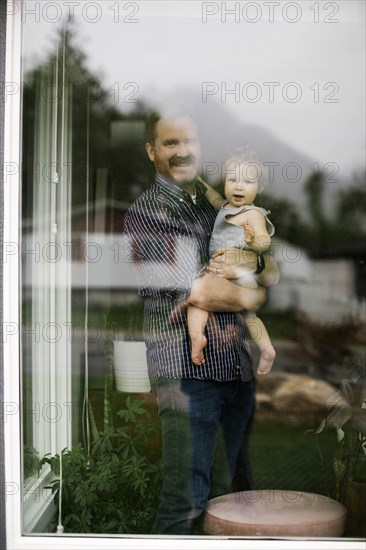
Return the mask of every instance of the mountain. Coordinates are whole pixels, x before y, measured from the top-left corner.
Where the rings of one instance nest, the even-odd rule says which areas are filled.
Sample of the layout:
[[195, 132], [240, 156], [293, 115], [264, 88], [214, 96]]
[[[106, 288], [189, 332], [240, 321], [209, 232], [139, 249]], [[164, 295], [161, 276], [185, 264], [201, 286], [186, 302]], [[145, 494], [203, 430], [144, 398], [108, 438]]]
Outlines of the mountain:
[[312, 172], [311, 167], [314, 161], [294, 148], [279, 139], [266, 129], [258, 126], [244, 124], [241, 120], [237, 119], [227, 106], [213, 98], [205, 103], [191, 90], [178, 90], [161, 101], [162, 105], [180, 105], [183, 111], [188, 111], [198, 123], [202, 148], [202, 172], [207, 181], [214, 185], [223, 179], [225, 168], [222, 164], [232, 153], [237, 148], [244, 145], [250, 145], [255, 149], [261, 160], [269, 166], [271, 179], [265, 191], [277, 198], [286, 197], [293, 202], [297, 203], [300, 208], [306, 208], [306, 198], [304, 194], [304, 182]]

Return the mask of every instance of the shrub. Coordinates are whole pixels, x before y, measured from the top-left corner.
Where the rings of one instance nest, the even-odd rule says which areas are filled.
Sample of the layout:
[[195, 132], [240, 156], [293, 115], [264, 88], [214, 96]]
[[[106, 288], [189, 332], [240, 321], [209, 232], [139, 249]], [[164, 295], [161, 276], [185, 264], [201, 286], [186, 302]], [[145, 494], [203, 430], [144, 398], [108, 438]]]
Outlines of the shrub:
[[[41, 460], [41, 466], [46, 463], [50, 465], [52, 472], [57, 476], [51, 484], [54, 500], [59, 514], [60, 487], [62, 497], [61, 502], [62, 522], [66, 533], [74, 533], [151, 534], [159, 498], [162, 473], [160, 458], [148, 451], [148, 439], [156, 433], [157, 428], [150, 421], [150, 414], [143, 406], [144, 400], [132, 400], [129, 396], [126, 401], [126, 408], [116, 414], [124, 421], [120, 427], [110, 427], [98, 432], [90, 448], [90, 455], [80, 444], [71, 449], [64, 449], [60, 455], [51, 456], [47, 455]], [[60, 477], [60, 461], [63, 469]]]

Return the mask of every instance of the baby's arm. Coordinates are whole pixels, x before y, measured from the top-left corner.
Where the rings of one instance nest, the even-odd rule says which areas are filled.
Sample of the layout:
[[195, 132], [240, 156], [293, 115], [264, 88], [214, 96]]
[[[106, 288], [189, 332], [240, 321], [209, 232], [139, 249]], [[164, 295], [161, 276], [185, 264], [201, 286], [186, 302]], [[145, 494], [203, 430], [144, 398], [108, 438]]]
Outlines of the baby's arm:
[[263, 253], [267, 251], [271, 243], [271, 239], [268, 233], [264, 216], [257, 210], [250, 210], [245, 213], [242, 224], [245, 234], [245, 242], [248, 248], [258, 253]]
[[201, 183], [206, 187], [206, 191], [205, 196], [209, 202], [216, 210], [220, 210], [221, 207], [225, 199], [214, 189], [206, 182], [200, 177], [197, 177], [197, 180]]

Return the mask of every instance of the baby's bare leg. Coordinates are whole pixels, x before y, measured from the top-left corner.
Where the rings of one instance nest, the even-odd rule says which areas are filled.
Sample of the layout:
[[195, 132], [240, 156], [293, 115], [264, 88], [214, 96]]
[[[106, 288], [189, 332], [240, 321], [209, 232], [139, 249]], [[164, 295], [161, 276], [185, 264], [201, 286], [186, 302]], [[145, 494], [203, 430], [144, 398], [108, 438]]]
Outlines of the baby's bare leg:
[[251, 312], [247, 314], [246, 321], [251, 339], [257, 344], [260, 351], [260, 358], [257, 370], [257, 374], [267, 374], [271, 370], [276, 354], [267, 331], [262, 321], [255, 314]]
[[207, 344], [207, 339], [204, 333], [208, 318], [208, 312], [192, 305], [188, 303], [187, 314], [187, 319], [188, 329], [191, 341], [192, 348], [191, 353], [192, 361], [196, 364], [203, 364], [205, 361], [203, 351]]

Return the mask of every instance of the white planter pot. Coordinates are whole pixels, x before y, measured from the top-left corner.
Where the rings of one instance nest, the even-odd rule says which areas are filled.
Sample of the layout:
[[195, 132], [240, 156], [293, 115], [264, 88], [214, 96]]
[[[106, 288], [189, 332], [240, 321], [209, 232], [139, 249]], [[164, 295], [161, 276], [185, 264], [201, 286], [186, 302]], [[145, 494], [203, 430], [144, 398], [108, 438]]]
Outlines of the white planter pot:
[[128, 341], [114, 341], [114, 370], [117, 390], [130, 393], [140, 393], [149, 392], [151, 388], [148, 374], [146, 358], [146, 347], [144, 342]]

